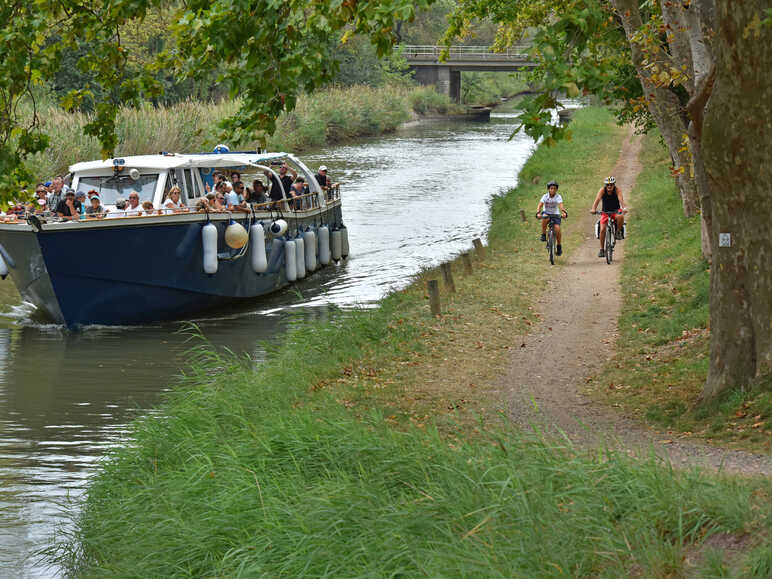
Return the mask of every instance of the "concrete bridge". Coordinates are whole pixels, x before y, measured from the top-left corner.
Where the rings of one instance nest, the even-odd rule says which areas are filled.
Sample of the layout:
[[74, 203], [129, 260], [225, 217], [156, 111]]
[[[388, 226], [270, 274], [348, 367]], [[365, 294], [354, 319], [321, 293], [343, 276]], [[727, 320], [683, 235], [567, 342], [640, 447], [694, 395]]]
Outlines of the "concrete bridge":
[[449, 46], [447, 57], [444, 61], [439, 61], [445, 46], [400, 45], [395, 48], [405, 59], [415, 74], [416, 81], [424, 85], [434, 85], [440, 93], [449, 95], [455, 102], [459, 102], [461, 93], [461, 71], [517, 71], [537, 66], [528, 53], [530, 45], [523, 44], [513, 46], [503, 52], [493, 52], [488, 46]]

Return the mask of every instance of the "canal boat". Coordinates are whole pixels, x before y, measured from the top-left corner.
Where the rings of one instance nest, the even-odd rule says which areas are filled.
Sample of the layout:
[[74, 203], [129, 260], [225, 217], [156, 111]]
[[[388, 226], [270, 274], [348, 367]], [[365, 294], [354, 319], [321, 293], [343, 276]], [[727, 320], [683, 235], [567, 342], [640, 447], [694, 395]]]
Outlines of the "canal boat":
[[[76, 192], [97, 192], [105, 214], [66, 221], [46, 213], [7, 218], [0, 225], [0, 276], [10, 275], [22, 297], [54, 321], [70, 328], [91, 325], [126, 325], [180, 319], [233, 302], [252, 301], [306, 277], [348, 255], [348, 235], [343, 223], [339, 186], [321, 187], [308, 167], [290, 153], [230, 152], [226, 146], [218, 146], [213, 153], [141, 155], [78, 163], [70, 167], [69, 184]], [[259, 204], [245, 204], [240, 210], [212, 211], [203, 200], [214, 186], [213, 173], [219, 170], [226, 175], [237, 170], [246, 184], [257, 178], [280, 189], [282, 198]], [[306, 189], [296, 200], [282, 187], [279, 168], [284, 164], [305, 179]], [[132, 193], [138, 193], [140, 202], [150, 201], [154, 209], [128, 216], [116, 206]], [[163, 205], [174, 186], [181, 190], [181, 207], [172, 211]]]

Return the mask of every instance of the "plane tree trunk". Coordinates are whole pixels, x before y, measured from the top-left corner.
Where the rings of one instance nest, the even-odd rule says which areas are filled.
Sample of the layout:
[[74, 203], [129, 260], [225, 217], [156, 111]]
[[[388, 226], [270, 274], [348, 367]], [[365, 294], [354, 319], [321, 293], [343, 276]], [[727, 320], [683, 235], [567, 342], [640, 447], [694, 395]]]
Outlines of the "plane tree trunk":
[[717, 28], [713, 52], [716, 63], [716, 79], [707, 107], [702, 133], [702, 149], [707, 176], [712, 192], [712, 225], [713, 259], [711, 271], [711, 321], [710, 368], [701, 400], [711, 400], [728, 389], [743, 388], [756, 376], [772, 373], [772, 345], [770, 339], [772, 315], [772, 222], [769, 215], [772, 198], [772, 109], [772, 31], [762, 23], [768, 0], [716, 0]]

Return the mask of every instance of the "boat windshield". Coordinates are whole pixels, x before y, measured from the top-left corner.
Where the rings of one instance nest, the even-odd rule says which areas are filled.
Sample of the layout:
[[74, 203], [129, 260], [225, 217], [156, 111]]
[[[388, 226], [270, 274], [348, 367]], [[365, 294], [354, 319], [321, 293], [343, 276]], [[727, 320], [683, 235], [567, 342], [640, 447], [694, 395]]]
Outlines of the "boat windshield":
[[153, 200], [156, 185], [159, 175], [155, 173], [141, 175], [136, 181], [128, 175], [110, 176], [82, 176], [78, 183], [77, 190], [86, 193], [91, 190], [96, 190], [99, 195], [101, 205], [115, 205], [116, 200], [120, 198], [127, 200], [130, 193], [135, 192], [139, 194], [140, 202]]

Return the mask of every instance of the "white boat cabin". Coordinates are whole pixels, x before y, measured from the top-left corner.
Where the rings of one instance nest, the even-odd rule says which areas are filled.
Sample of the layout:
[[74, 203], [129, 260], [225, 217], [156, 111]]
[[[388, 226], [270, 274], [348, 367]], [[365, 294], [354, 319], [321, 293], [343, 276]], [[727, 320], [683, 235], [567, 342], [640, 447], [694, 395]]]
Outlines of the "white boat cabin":
[[[229, 152], [215, 152], [196, 154], [160, 153], [156, 155], [144, 155], [78, 163], [69, 167], [72, 178], [72, 188], [79, 192], [97, 191], [102, 205], [107, 211], [114, 210], [118, 199], [128, 199], [129, 194], [135, 192], [139, 194], [141, 204], [145, 201], [151, 201], [155, 209], [161, 208], [172, 186], [178, 186], [182, 192], [181, 200], [187, 207], [194, 208], [198, 200], [207, 195], [207, 184], [213, 192], [214, 186], [212, 174], [218, 169], [229, 178], [231, 171], [239, 171], [245, 185], [251, 188], [253, 180], [260, 179], [268, 190], [270, 184], [263, 171], [267, 171], [275, 178], [273, 182], [280, 185], [279, 167], [285, 162], [305, 179], [310, 194], [316, 194], [316, 207], [325, 207], [326, 198], [312, 171], [292, 155], [285, 153]], [[283, 198], [289, 198], [289, 192], [283, 190]]]

